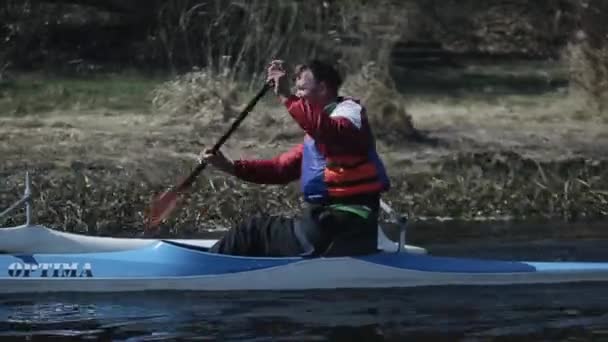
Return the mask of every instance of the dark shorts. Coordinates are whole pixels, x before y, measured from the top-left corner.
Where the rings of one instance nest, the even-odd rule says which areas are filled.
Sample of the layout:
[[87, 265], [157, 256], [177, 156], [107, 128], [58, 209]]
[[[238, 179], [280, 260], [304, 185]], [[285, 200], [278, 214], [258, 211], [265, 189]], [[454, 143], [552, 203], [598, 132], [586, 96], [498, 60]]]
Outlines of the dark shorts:
[[351, 213], [333, 211], [325, 207], [318, 206], [306, 208], [300, 217], [293, 218], [278, 216], [256, 216], [229, 230], [209, 251], [217, 253], [246, 256], [270, 256], [274, 257], [287, 256], [340, 256], [368, 254], [377, 251], [377, 212], [373, 212], [367, 220]]

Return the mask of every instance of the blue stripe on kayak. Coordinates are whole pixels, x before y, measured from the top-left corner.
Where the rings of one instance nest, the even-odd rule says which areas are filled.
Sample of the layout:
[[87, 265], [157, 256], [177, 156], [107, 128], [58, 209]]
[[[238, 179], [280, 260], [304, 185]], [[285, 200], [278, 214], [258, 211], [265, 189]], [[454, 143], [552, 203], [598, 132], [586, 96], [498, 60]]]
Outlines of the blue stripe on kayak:
[[531, 264], [523, 262], [498, 261], [443, 257], [438, 257], [427, 255], [416, 255], [404, 253], [382, 253], [366, 256], [356, 258], [358, 259], [382, 265], [403, 269], [433, 272], [479, 273], [504, 273], [527, 272], [535, 272], [536, 268]]
[[536, 268], [538, 272], [573, 271], [608, 271], [608, 263], [604, 262], [526, 262], [531, 266]]
[[[128, 251], [84, 254], [38, 255], [0, 255], [0, 279], [10, 277], [9, 269], [13, 263], [28, 264], [59, 263], [78, 263], [80, 268], [86, 263], [91, 263], [93, 277], [161, 277], [194, 276], [227, 274], [275, 267], [285, 265], [302, 260], [301, 258], [256, 258], [232, 256], [207, 253], [179, 247], [166, 243], [160, 243], [153, 246]], [[41, 271], [31, 272], [30, 277], [40, 277]]]
[[[50, 255], [24, 255], [20, 256], [0, 255], [0, 279], [10, 277], [9, 270], [12, 265], [16, 265], [52, 263], [67, 264], [78, 263], [78, 272], [79, 276], [85, 263], [90, 263], [93, 277], [129, 278], [146, 277], [171, 277], [217, 275], [264, 269], [287, 265], [304, 259], [299, 257], [287, 258], [273, 258], [243, 257], [213, 254], [181, 247], [166, 243], [159, 243], [151, 246], [135, 250], [120, 252]], [[479, 273], [553, 272], [558, 271], [608, 271], [608, 263], [570, 262], [516, 262], [440, 257], [402, 253], [379, 253], [353, 258], [360, 260], [395, 268], [432, 272]], [[28, 272], [30, 278], [40, 277], [41, 271]], [[22, 269], [17, 277], [24, 277], [25, 273]], [[16, 276], [15, 270], [11, 276]]]

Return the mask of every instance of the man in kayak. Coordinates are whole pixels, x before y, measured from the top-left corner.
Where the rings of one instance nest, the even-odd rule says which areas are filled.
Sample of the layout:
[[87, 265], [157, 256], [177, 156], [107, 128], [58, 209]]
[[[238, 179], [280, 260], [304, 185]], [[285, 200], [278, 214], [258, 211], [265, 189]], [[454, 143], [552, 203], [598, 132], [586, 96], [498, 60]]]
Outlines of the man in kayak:
[[208, 148], [201, 155], [201, 160], [243, 180], [260, 184], [284, 184], [300, 179], [302, 193], [307, 204], [300, 217], [256, 216], [231, 229], [209, 251], [218, 253], [251, 256], [304, 256], [322, 255], [327, 256], [368, 254], [377, 251], [377, 228], [380, 194], [389, 189], [390, 183], [383, 164], [375, 149], [374, 137], [366, 116], [365, 107], [356, 99], [337, 96], [342, 80], [337, 70], [330, 65], [320, 61], [315, 60], [307, 64], [298, 66], [295, 71], [295, 94], [291, 94], [288, 76], [282, 61], [272, 61], [268, 69], [268, 81], [274, 81], [274, 91], [291, 116], [305, 133], [304, 141], [290, 150], [269, 160], [231, 160], [220, 152], [212, 154]]

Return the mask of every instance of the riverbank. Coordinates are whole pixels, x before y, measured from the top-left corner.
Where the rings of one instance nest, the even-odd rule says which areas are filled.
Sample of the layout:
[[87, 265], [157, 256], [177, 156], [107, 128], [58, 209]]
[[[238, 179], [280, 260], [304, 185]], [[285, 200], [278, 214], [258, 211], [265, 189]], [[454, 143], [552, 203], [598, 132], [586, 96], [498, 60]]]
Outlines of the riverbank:
[[[579, 221], [602, 222], [608, 215], [608, 121], [583, 111], [576, 98], [561, 88], [539, 94], [460, 94], [456, 96], [409, 96], [407, 107], [416, 127], [433, 139], [431, 143], [389, 139], [379, 133], [379, 149], [387, 164], [394, 187], [385, 197], [395, 208], [409, 215], [415, 223], [447, 220], [493, 222], [509, 221], [568, 222]], [[143, 213], [152, 195], [172, 185], [193, 168], [196, 155], [204, 145], [211, 145], [230, 124], [220, 113], [203, 118], [157, 112], [149, 107], [149, 92], [158, 83], [132, 78], [106, 96], [116, 82], [61, 83], [63, 88], [49, 87], [67, 95], [61, 105], [38, 109], [31, 100], [45, 101], [40, 92], [56, 99], [56, 93], [47, 93], [48, 81], [21, 99], [31, 107], [24, 111], [4, 111], [0, 117], [0, 178], [0, 207], [6, 207], [21, 196], [25, 170], [32, 172], [37, 220], [52, 227], [91, 234], [133, 236], [143, 229]], [[294, 214], [301, 204], [296, 183], [286, 186], [260, 186], [239, 181], [208, 169], [196, 182], [195, 189], [172, 219], [164, 224], [162, 235], [185, 236], [224, 229], [246, 217], [260, 212]], [[269, 95], [254, 111], [224, 148], [231, 157], [270, 157], [299, 142], [302, 133]], [[20, 96], [5, 89], [1, 100], [5, 109]], [[22, 213], [1, 224], [5, 226], [22, 223]], [[242, 95], [239, 102], [247, 102], [246, 96]]]

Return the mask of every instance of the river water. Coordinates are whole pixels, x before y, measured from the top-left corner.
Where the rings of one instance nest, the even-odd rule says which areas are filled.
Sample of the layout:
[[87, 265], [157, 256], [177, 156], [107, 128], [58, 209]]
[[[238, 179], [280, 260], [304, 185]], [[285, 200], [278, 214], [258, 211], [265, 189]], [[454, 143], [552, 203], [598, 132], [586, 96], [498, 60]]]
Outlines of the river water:
[[[339, 341], [402, 341], [408, 338], [414, 340], [484, 341], [489, 340], [549, 341], [564, 340], [573, 341], [608, 340], [608, 283], [582, 283], [562, 285], [416, 288], [410, 289], [288, 292], [185, 293], [169, 292], [125, 294], [94, 294], [14, 295], [0, 297], [0, 341], [23, 340], [115, 340], [129, 341], [152, 340]], [[608, 259], [608, 242], [588, 241], [572, 243], [539, 241], [519, 244], [474, 243], [449, 245], [426, 246], [430, 252], [445, 255], [531, 260], [595, 260]]]

